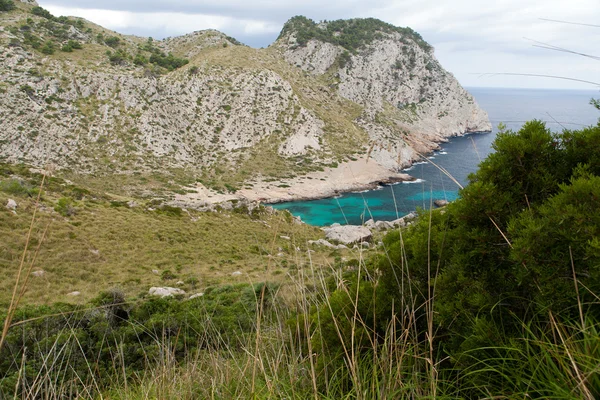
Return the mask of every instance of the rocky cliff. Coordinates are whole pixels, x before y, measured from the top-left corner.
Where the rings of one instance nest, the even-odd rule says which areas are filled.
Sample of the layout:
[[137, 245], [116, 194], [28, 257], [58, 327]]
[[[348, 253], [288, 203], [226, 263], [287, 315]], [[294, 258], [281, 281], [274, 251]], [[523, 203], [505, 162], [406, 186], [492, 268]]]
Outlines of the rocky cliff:
[[285, 26], [276, 44], [288, 62], [314, 75], [321, 76], [343, 97], [363, 106], [363, 113], [355, 122], [368, 132], [371, 141], [375, 144], [371, 156], [381, 163], [391, 168], [415, 158], [415, 152], [426, 152], [432, 149], [432, 144], [448, 137], [476, 131], [490, 131], [491, 127], [486, 113], [478, 107], [473, 98], [450, 73], [444, 70], [434, 56], [432, 47], [423, 40], [419, 34], [408, 28], [399, 28], [374, 19], [363, 19], [317, 23], [302, 17], [293, 17]]
[[360, 158], [372, 158], [385, 168], [396, 170], [411, 163], [417, 152], [426, 152], [448, 136], [491, 128], [484, 112], [478, 108], [470, 95], [434, 59], [431, 47], [412, 33], [380, 23], [368, 40], [344, 47], [345, 30], [332, 31], [329, 37], [306, 37], [302, 23], [326, 33], [329, 25], [296, 18], [287, 23], [278, 41], [268, 49], [252, 49], [217, 31], [203, 31], [161, 41], [121, 35], [80, 19], [53, 16], [39, 7], [19, 2], [16, 10], [0, 13], [0, 120], [0, 160], [41, 166], [49, 163], [77, 174], [162, 174], [190, 182], [199, 181], [213, 189], [231, 192], [257, 182], [298, 176]]

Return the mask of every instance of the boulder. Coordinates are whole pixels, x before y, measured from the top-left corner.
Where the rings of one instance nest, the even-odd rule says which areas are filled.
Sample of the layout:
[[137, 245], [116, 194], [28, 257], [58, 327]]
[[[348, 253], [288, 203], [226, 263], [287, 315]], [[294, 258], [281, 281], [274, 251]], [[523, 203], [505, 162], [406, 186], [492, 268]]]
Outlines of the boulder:
[[438, 199], [433, 202], [435, 206], [440, 207], [444, 207], [448, 205], [450, 203], [446, 200], [440, 199]]
[[168, 297], [172, 297], [176, 295], [185, 295], [185, 291], [181, 289], [177, 288], [165, 287], [151, 287], [149, 291], [149, 294], [153, 296], [157, 296], [163, 298]]
[[391, 223], [393, 227], [404, 227], [406, 226], [406, 222], [405, 222], [404, 218], [399, 218], [390, 222]]
[[375, 229], [377, 229], [379, 231], [391, 229], [394, 227], [390, 222], [384, 221], [377, 221], [375, 224]]
[[370, 229], [375, 229], [376, 227], [376, 222], [372, 219], [370, 219], [364, 223], [364, 226]]
[[314, 240], [310, 240], [309, 239], [308, 244], [315, 245], [321, 245], [328, 248], [337, 249], [348, 249], [348, 247], [342, 244], [338, 245], [335, 245], [331, 243], [324, 239], [320, 239], [315, 241]]
[[15, 211], [18, 205], [17, 205], [16, 201], [12, 199], [8, 199], [8, 201], [6, 205], [6, 208], [10, 210]]
[[343, 226], [334, 224], [330, 227], [326, 228], [322, 228], [325, 232], [327, 239], [331, 240], [335, 240], [347, 245], [352, 243], [370, 241], [372, 237], [372, 233], [367, 227], [361, 226], [347, 225]]

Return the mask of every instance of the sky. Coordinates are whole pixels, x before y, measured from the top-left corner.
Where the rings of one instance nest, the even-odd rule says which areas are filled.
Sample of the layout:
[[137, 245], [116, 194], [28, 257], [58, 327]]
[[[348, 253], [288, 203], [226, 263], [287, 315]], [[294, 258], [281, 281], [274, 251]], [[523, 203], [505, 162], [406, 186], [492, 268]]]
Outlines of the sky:
[[[445, 69], [453, 73], [462, 85], [468, 87], [509, 87], [586, 89], [600, 91], [600, 0], [341, 0], [252, 0], [38, 0], [39, 4], [56, 15], [79, 16], [120, 33], [147, 36], [160, 39], [206, 29], [217, 29], [252, 47], [267, 47], [276, 39], [284, 23], [294, 15], [304, 15], [316, 21], [341, 19], [374, 17], [397, 26], [409, 26], [421, 34], [435, 49], [435, 55]], [[552, 46], [589, 56], [584, 56], [546, 48]], [[518, 74], [551, 75], [559, 78], [524, 76]], [[594, 83], [585, 83], [567, 79], [588, 81]]]

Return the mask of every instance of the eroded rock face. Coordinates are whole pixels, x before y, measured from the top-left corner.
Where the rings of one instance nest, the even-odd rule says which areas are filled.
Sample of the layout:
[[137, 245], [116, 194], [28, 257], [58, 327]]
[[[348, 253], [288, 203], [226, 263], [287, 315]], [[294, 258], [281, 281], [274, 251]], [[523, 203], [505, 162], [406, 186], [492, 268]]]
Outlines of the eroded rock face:
[[[214, 30], [204, 31], [152, 43], [162, 50], [190, 59], [190, 64], [163, 75], [129, 61], [112, 64], [105, 53], [114, 49], [96, 41], [97, 32], [70, 25], [65, 27], [67, 39], [79, 40], [84, 46], [71, 56], [66, 53], [47, 55], [31, 49], [21, 31], [0, 29], [0, 77], [2, 94], [0, 98], [0, 160], [41, 166], [47, 163], [85, 173], [127, 173], [174, 169], [234, 171], [246, 162], [245, 169], [253, 169], [251, 179], [261, 175], [261, 161], [277, 161], [294, 173], [297, 165], [314, 171], [324, 166], [366, 156], [387, 168], [396, 170], [408, 165], [422, 153], [430, 151], [444, 138], [472, 131], [491, 129], [486, 115], [450, 73], [443, 70], [429, 49], [398, 32], [384, 32], [352, 53], [330, 42], [311, 40], [299, 47], [294, 32], [284, 35], [269, 49], [257, 50], [238, 45], [234, 39]], [[135, 54], [146, 39], [121, 36], [120, 50]], [[0, 28], [4, 18], [14, 18], [3, 13], [0, 17]], [[31, 29], [41, 29], [42, 24], [34, 24]]]
[[372, 237], [371, 231], [367, 227], [361, 226], [345, 225], [343, 226], [339, 225], [325, 228], [322, 228], [326, 235], [327, 239], [331, 240], [335, 240], [346, 245], [355, 243], [366, 242], [370, 241]]
[[[426, 153], [435, 148], [435, 143], [449, 137], [471, 132], [492, 130], [486, 111], [480, 109], [473, 98], [450, 73], [444, 70], [435, 57], [432, 49], [416, 42], [413, 37], [396, 32], [379, 32], [378, 38], [364, 45], [354, 53], [346, 51], [343, 47], [324, 41], [313, 39], [302, 45], [298, 45], [296, 33], [292, 31], [279, 39], [276, 44], [288, 62], [312, 74], [327, 76], [341, 96], [363, 106], [364, 110], [356, 122], [368, 132], [372, 142], [371, 157], [383, 165], [390, 167], [405, 166], [420, 153]], [[343, 52], [345, 60], [341, 62]]]

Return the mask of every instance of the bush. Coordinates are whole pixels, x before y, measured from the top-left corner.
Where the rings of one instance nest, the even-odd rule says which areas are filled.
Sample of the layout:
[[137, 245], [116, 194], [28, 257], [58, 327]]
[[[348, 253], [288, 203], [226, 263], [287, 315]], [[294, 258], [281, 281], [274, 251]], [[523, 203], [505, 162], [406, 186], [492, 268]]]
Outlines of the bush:
[[120, 44], [121, 40], [120, 38], [115, 36], [110, 36], [112, 37], [104, 38], [104, 43], [108, 46], [114, 48], [118, 47]]
[[52, 21], [57, 19], [50, 12], [43, 8], [38, 6], [36, 6], [32, 8], [31, 13], [38, 16], [45, 18]]
[[0, 11], [10, 11], [14, 9], [15, 7], [14, 2], [11, 0], [0, 0]]
[[40, 51], [44, 54], [50, 55], [54, 54], [55, 50], [55, 45], [53, 41], [49, 40], [44, 43], [44, 44], [40, 49]]
[[16, 179], [9, 179], [7, 180], [0, 181], [0, 191], [12, 195], [30, 195], [36, 191], [27, 186], [23, 183]]
[[[13, 322], [30, 321], [10, 329], [5, 345], [0, 351], [0, 398], [21, 397], [21, 388], [29, 388], [39, 378], [38, 373], [42, 370], [50, 382], [68, 383], [70, 394], [82, 393], [86, 384], [94, 381], [94, 387], [101, 390], [121, 384], [124, 373], [131, 384], [139, 383], [139, 379], [149, 368], [164, 362], [165, 352], [169, 353], [177, 363], [192, 359], [197, 350], [209, 348], [228, 352], [248, 345], [247, 336], [255, 331], [255, 325], [261, 297], [264, 301], [263, 309], [268, 310], [278, 287], [270, 284], [242, 284], [206, 288], [204, 296], [188, 301], [165, 298], [152, 298], [138, 303], [126, 304], [123, 294], [117, 290], [102, 293], [90, 303], [95, 307], [58, 304], [51, 306], [27, 306], [16, 311]], [[24, 369], [19, 368], [25, 362]]]
[[76, 209], [75, 209], [73, 204], [74, 204], [73, 200], [69, 197], [63, 197], [58, 200], [56, 206], [55, 204], [54, 210], [60, 214], [66, 217], [68, 217], [72, 216], [76, 214]]

